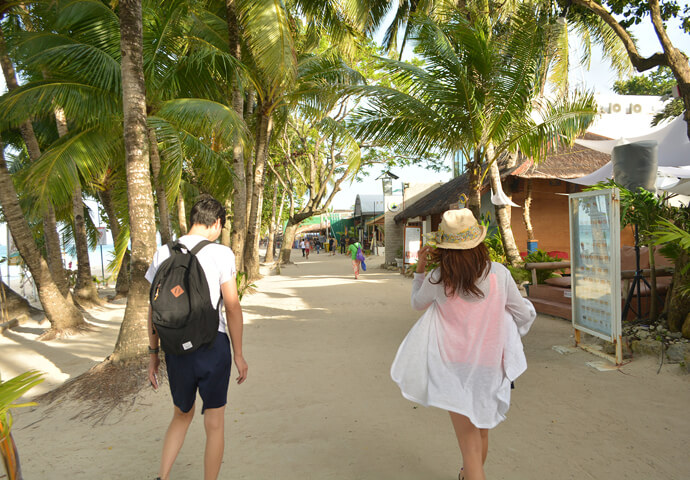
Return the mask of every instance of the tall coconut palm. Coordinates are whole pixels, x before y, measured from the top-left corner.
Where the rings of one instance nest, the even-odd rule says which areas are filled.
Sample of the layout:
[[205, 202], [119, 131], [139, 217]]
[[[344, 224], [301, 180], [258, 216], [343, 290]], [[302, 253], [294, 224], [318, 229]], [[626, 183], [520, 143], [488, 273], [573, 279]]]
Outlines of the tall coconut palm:
[[[98, 183], [106, 171], [125, 171], [116, 164], [123, 155], [122, 148], [119, 25], [117, 18], [103, 3], [91, 0], [61, 3], [55, 22], [58, 32], [48, 31], [25, 36], [19, 44], [25, 64], [51, 72], [50, 81], [30, 82], [2, 101], [13, 113], [10, 119], [44, 114], [56, 102], [64, 107], [75, 124], [71, 133], [45, 152], [40, 166], [35, 168], [32, 176], [42, 197], [50, 202], [67, 201], [66, 195], [76, 189], [77, 173]], [[227, 109], [217, 104], [199, 103], [191, 99], [179, 99], [174, 95], [182, 93], [209, 93], [212, 77], [201, 78], [199, 72], [194, 72], [194, 78], [188, 78], [190, 69], [183, 56], [189, 48], [188, 43], [179, 41], [192, 29], [186, 2], [169, 2], [156, 11], [152, 2], [146, 10], [147, 46], [144, 50], [148, 90], [157, 93], [149, 97], [148, 137], [151, 147], [160, 147], [160, 169], [154, 161], [154, 178], [164, 177], [165, 182], [158, 182], [159, 215], [163, 223], [168, 218], [166, 196], [176, 197], [186, 157], [214, 172], [206, 177], [219, 185], [212, 188], [220, 192], [223, 183], [227, 186], [229, 177], [218, 166], [226, 160], [205, 146], [206, 139], [225, 140], [237, 135], [237, 115], [234, 124], [229, 124], [223, 116]], [[171, 66], [170, 55], [176, 59]], [[194, 62], [202, 63], [198, 55]], [[119, 259], [125, 253], [118, 250]], [[196, 89], [196, 84], [207, 85]]]
[[[258, 276], [259, 258], [258, 251], [259, 229], [259, 216], [262, 209], [267, 154], [274, 127], [274, 114], [286, 101], [291, 88], [295, 85], [297, 70], [297, 56], [295, 44], [295, 33], [303, 26], [305, 33], [300, 46], [306, 49], [315, 49], [325, 36], [343, 52], [351, 54], [354, 50], [355, 28], [342, 2], [335, 0], [298, 0], [290, 3], [276, 2], [272, 0], [236, 0], [236, 2], [227, 1], [229, 27], [232, 39], [238, 29], [246, 47], [242, 54], [242, 61], [251, 68], [250, 86], [257, 98], [254, 114], [255, 133], [252, 158], [248, 159], [245, 179], [248, 208], [247, 229], [244, 252], [245, 269], [250, 279]], [[234, 202], [235, 215], [241, 207], [241, 200]], [[232, 17], [234, 11], [239, 24], [237, 30]], [[253, 102], [248, 101], [247, 105], [251, 112]], [[238, 47], [233, 42], [233, 55]], [[235, 179], [241, 183], [241, 174]], [[241, 220], [242, 212], [237, 216]]]
[[[247, 202], [245, 172], [244, 145], [237, 139], [233, 146], [232, 160], [235, 177], [233, 184], [233, 217], [231, 229], [231, 244], [237, 263], [237, 270], [243, 270], [243, 257], [246, 234], [247, 217]], [[237, 0], [226, 0], [226, 16], [228, 28], [228, 39], [229, 53], [235, 57], [238, 61], [242, 61], [242, 44], [240, 36], [240, 27], [238, 17]], [[244, 107], [244, 95], [239, 80], [235, 78], [232, 83], [231, 103], [233, 108], [238, 115], [243, 115]]]
[[154, 214], [153, 195], [149, 169], [146, 99], [143, 69], [143, 36], [141, 0], [120, 0], [119, 7], [122, 56], [122, 81], [124, 124], [124, 133], [126, 156], [131, 244], [132, 242], [130, 289], [124, 318], [113, 354], [113, 361], [125, 361], [143, 354], [145, 349], [146, 323], [141, 320], [147, 317], [149, 285], [144, 276], [154, 254], [156, 242], [156, 227]]
[[[440, 23], [429, 17], [420, 17], [415, 24], [415, 39], [418, 54], [427, 62], [424, 68], [388, 59], [380, 59], [381, 68], [389, 74], [397, 88], [374, 86], [354, 88], [349, 91], [367, 95], [370, 103], [359, 111], [360, 135], [381, 144], [395, 144], [399, 148], [418, 153], [433, 149], [447, 155], [459, 151], [465, 155], [470, 184], [468, 207], [479, 216], [481, 185], [490, 168], [501, 155], [518, 150], [539, 160], [548, 148], [563, 139], [571, 139], [589, 124], [595, 112], [591, 95], [582, 95], [569, 100], [537, 101], [541, 81], [540, 68], [545, 59], [543, 53], [555, 37], [555, 27], [540, 8], [525, 3], [509, 21], [501, 26], [503, 35], [494, 35], [495, 25], [485, 18], [468, 20], [464, 12], [449, 12], [446, 22]], [[520, 260], [513, 239], [508, 260], [517, 264]], [[509, 235], [504, 241], [510, 243], [509, 226], [503, 214], [498, 226]]]
[[[66, 274], [62, 264], [60, 240], [57, 231], [57, 224], [54, 209], [48, 204], [43, 212], [43, 225], [46, 242], [46, 258], [55, 282], [63, 295], [69, 295], [69, 285]], [[13, 64], [8, 54], [2, 27], [2, 22], [10, 7], [6, 2], [0, 2], [0, 63], [8, 90], [12, 91], [18, 88], [18, 84]], [[40, 147], [30, 120], [26, 119], [18, 125], [29, 155], [32, 161], [36, 161], [41, 155]]]
[[20, 207], [17, 192], [5, 160], [4, 149], [0, 145], [0, 201], [6, 221], [20, 254], [26, 263], [36, 284], [40, 300], [52, 328], [42, 337], [47, 339], [76, 331], [85, 325], [83, 317], [72, 301], [70, 296], [64, 297], [55, 282], [47, 263], [36, 246], [31, 230]]

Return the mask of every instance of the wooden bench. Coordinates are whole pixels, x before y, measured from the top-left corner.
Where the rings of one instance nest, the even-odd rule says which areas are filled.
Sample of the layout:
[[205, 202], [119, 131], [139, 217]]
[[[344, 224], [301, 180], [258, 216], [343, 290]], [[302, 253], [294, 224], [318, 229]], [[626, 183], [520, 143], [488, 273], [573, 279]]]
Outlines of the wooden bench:
[[[532, 272], [532, 282], [528, 287], [528, 297], [534, 305], [537, 312], [572, 320], [571, 289], [571, 279], [569, 275], [547, 279], [545, 284], [537, 284], [537, 270], [569, 270], [571, 265], [569, 261], [553, 262], [526, 263], [525, 267]], [[630, 290], [631, 281], [634, 277], [636, 265], [635, 264], [634, 247], [624, 246], [621, 250], [621, 295], [623, 304]], [[670, 262], [656, 251], [655, 256], [657, 283], [657, 293], [663, 299], [670, 286], [674, 269]], [[640, 247], [640, 266], [644, 277], [648, 282], [651, 272], [649, 265], [649, 255], [646, 247]], [[640, 289], [640, 297], [643, 315], [649, 312], [649, 303], [650, 290], [643, 282]], [[637, 316], [631, 309], [628, 313], [626, 320], [632, 320]], [[636, 292], [633, 296], [632, 307], [637, 309]]]

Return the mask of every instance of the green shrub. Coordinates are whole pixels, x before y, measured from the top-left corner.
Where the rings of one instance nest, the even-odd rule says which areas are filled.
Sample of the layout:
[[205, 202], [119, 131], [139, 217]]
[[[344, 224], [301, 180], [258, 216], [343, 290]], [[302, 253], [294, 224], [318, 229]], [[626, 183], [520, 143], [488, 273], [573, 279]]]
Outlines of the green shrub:
[[491, 261], [506, 264], [506, 259], [500, 231], [497, 228], [494, 233], [486, 236], [484, 242], [488, 249]]
[[241, 271], [237, 273], [236, 278], [236, 282], [238, 295], [238, 299], [241, 301], [244, 295], [248, 290], [252, 291], [256, 289], [256, 284], [250, 283], [248, 281], [246, 272]]
[[[560, 258], [551, 256], [545, 251], [539, 249], [525, 256], [525, 263], [562, 262]], [[517, 283], [528, 281], [531, 283], [531, 271], [525, 268], [516, 268], [508, 266], [508, 267]], [[555, 273], [558, 269], [547, 269], [545, 270], [536, 270], [538, 284], [543, 284], [546, 279], [561, 276], [560, 274]]]

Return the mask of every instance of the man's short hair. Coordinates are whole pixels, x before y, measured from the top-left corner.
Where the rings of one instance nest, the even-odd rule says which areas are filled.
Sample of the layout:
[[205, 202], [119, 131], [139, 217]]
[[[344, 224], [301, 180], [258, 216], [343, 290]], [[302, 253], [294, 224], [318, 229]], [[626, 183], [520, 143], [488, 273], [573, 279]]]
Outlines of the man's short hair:
[[199, 198], [192, 208], [190, 215], [190, 222], [192, 226], [198, 224], [210, 227], [219, 219], [220, 219], [222, 229], [224, 227], [226, 220], [226, 209], [221, 203], [211, 196], [204, 194], [199, 197]]

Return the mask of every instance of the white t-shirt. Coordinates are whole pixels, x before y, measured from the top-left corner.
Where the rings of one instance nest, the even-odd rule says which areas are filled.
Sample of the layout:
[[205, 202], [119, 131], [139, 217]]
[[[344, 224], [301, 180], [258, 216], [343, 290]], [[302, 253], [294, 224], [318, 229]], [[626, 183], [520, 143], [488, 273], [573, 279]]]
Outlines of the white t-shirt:
[[[221, 244], [213, 243], [202, 248], [196, 256], [204, 272], [209, 287], [211, 303], [214, 307], [218, 304], [221, 294], [221, 285], [229, 281], [235, 281], [236, 269], [234, 254], [231, 249]], [[166, 245], [162, 245], [155, 253], [151, 264], [145, 276], [148, 281], [152, 283], [157, 270], [163, 261], [170, 257], [170, 251]], [[177, 240], [191, 250], [201, 241], [206, 239], [199, 235], [184, 235]], [[226, 332], [226, 323], [222, 304], [219, 309], [219, 332]]]

